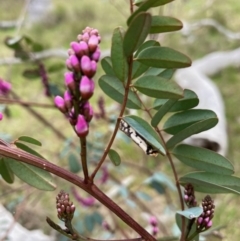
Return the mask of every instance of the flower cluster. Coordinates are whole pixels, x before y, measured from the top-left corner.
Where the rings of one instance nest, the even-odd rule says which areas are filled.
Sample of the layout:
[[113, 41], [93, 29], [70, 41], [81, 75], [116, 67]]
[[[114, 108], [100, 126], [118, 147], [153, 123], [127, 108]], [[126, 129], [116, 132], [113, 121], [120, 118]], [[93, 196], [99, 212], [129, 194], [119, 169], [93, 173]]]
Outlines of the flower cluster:
[[58, 214], [58, 218], [63, 221], [72, 220], [75, 211], [75, 207], [71, 201], [70, 203], [69, 195], [62, 190], [57, 196], [56, 199], [56, 206]]
[[55, 97], [55, 104], [61, 112], [63, 112], [68, 118], [71, 125], [75, 126], [75, 131], [79, 137], [85, 137], [88, 133], [88, 125], [91, 120], [93, 116], [93, 111], [92, 107], [89, 102], [89, 100], [92, 96], [94, 91], [94, 82], [92, 78], [95, 74], [97, 69], [97, 63], [100, 57], [100, 53], [99, 44], [101, 40], [97, 29], [86, 27], [82, 32], [82, 34], [78, 35], [78, 42], [71, 42], [69, 52], [68, 50], [69, 57], [66, 61], [66, 65], [69, 70], [70, 71], [65, 73], [65, 82], [67, 89], [64, 94], [64, 97], [58, 96]]
[[212, 219], [214, 216], [214, 209], [215, 207], [214, 202], [208, 194], [202, 201], [203, 213], [198, 217], [197, 222], [197, 228], [199, 232], [209, 229], [212, 225]]
[[5, 81], [4, 80], [0, 78], [0, 95], [6, 95], [10, 92], [11, 88], [11, 84], [9, 82]]
[[155, 236], [158, 234], [159, 230], [158, 225], [157, 227], [158, 223], [157, 218], [155, 216], [151, 216], [149, 222], [152, 227], [152, 235]]
[[184, 198], [185, 202], [188, 207], [196, 207], [197, 203], [196, 198], [195, 200], [194, 188], [191, 184], [187, 184], [185, 187], [184, 192]]

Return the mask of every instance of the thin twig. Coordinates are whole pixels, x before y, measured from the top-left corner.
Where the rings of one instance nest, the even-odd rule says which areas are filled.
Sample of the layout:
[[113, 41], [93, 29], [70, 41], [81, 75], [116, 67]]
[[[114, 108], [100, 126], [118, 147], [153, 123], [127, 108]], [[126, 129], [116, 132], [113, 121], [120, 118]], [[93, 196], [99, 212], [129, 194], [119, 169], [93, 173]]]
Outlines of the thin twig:
[[2, 97], [0, 97], [0, 104], [16, 104], [24, 106], [38, 107], [45, 108], [55, 108], [57, 111], [57, 107], [56, 109], [55, 105], [51, 104], [40, 103], [27, 101], [23, 101], [15, 99], [6, 98]]

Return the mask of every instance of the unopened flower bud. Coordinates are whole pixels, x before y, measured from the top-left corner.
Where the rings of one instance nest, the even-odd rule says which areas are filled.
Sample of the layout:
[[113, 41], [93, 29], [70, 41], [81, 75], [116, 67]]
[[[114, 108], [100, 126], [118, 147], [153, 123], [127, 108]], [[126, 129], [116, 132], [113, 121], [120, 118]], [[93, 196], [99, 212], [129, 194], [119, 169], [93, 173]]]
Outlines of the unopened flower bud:
[[3, 113], [0, 112], [0, 122], [3, 118]]
[[71, 55], [69, 58], [72, 68], [75, 72], [80, 72], [80, 64], [78, 59], [76, 55]]
[[66, 72], [64, 75], [65, 79], [65, 83], [68, 88], [72, 91], [74, 92], [75, 90], [75, 85], [76, 87], [74, 79], [74, 74], [71, 72]]
[[69, 70], [73, 70], [70, 59], [69, 58], [65, 60], [67, 61], [65, 62], [66, 66]]
[[93, 114], [93, 109], [91, 105], [90, 105], [88, 101], [85, 103], [84, 104], [82, 108], [82, 113], [84, 116], [86, 121], [89, 122], [92, 120]]
[[157, 218], [155, 216], [151, 216], [149, 222], [152, 226], [157, 226]]
[[75, 55], [75, 53], [73, 49], [68, 49], [68, 54], [69, 56], [74, 55]]
[[95, 53], [94, 51], [91, 57], [92, 59], [93, 60], [95, 61], [98, 62], [100, 58], [101, 52], [99, 48], [98, 47], [95, 51]]
[[80, 85], [79, 88], [82, 99], [88, 100], [86, 99], [88, 99], [93, 95], [94, 89], [94, 84], [93, 80], [89, 79], [87, 76], [83, 76], [81, 79]]
[[93, 35], [89, 38], [88, 45], [90, 52], [94, 52], [97, 48], [98, 44], [98, 37], [95, 35]]
[[66, 90], [64, 93], [64, 98], [65, 104], [68, 109], [71, 109], [73, 104], [72, 101], [72, 96], [70, 92], [68, 91], [70, 90]]
[[57, 96], [54, 98], [54, 102], [56, 106], [62, 113], [66, 113], [67, 112], [67, 108], [66, 108], [64, 99], [60, 96]]
[[156, 236], [159, 232], [159, 228], [156, 226], [154, 226], [152, 230], [153, 237], [154, 236]]
[[11, 84], [9, 82], [5, 81], [4, 80], [0, 78], [0, 95], [7, 95], [11, 89]]
[[81, 58], [81, 69], [84, 75], [88, 76], [90, 79], [92, 76], [92, 72], [91, 61], [89, 57], [85, 55]]
[[89, 34], [87, 32], [82, 34], [82, 39], [80, 40], [87, 42], [89, 41]]
[[212, 220], [211, 220], [207, 223], [206, 228], [207, 229], [209, 229], [212, 225]]
[[89, 130], [88, 125], [83, 115], [78, 115], [77, 122], [75, 126], [75, 128], [76, 132], [79, 137], [86, 137], [88, 134]]

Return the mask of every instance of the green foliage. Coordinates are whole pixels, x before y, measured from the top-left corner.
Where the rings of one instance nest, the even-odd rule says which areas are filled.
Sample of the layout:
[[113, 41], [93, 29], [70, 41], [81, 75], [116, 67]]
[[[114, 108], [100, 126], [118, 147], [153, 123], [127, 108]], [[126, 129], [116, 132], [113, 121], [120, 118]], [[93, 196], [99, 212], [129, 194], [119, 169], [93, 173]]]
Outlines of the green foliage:
[[114, 150], [112, 149], [110, 149], [108, 153], [108, 155], [110, 159], [115, 166], [119, 166], [121, 163], [121, 158], [119, 154]]
[[[125, 90], [120, 80], [115, 77], [108, 75], [103, 75], [99, 80], [98, 82], [100, 87], [104, 92], [107, 95], [111, 98], [119, 103], [123, 103]], [[134, 93], [130, 90], [129, 93], [127, 103], [127, 107], [131, 109], [139, 109], [141, 108], [141, 104]]]
[[140, 136], [144, 137], [145, 141], [146, 141], [154, 147], [163, 155], [167, 154], [166, 153], [165, 149], [159, 141], [159, 139], [156, 133], [152, 128], [146, 121], [141, 118], [137, 116], [126, 116], [123, 118], [125, 122], [129, 124], [133, 129], [137, 131], [137, 132]]

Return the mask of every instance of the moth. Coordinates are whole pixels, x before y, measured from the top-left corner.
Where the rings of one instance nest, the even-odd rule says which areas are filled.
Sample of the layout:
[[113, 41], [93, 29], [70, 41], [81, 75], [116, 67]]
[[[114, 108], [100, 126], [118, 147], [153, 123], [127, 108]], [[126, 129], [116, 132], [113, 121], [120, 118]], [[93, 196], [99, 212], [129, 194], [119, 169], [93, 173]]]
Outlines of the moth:
[[151, 156], [155, 156], [156, 157], [159, 153], [153, 146], [149, 144], [143, 136], [142, 136], [135, 130], [126, 122], [122, 119], [121, 118], [119, 129], [122, 131], [134, 141], [145, 153], [146, 154]]

